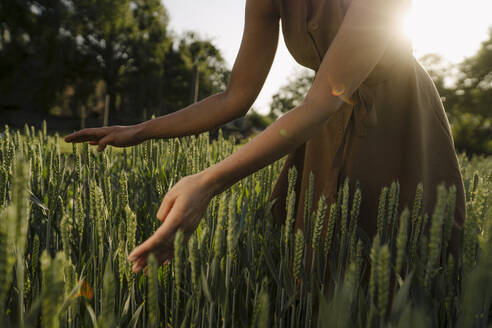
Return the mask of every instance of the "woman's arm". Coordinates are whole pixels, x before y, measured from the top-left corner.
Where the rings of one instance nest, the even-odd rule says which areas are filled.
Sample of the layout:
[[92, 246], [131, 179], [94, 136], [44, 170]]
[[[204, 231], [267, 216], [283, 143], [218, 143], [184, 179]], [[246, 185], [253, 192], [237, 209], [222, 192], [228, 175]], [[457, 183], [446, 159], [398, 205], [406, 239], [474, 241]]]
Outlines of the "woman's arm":
[[[323, 123], [338, 109], [343, 102], [342, 98], [348, 98], [366, 77], [381, 58], [390, 37], [388, 32], [394, 24], [392, 3], [406, 0], [353, 0], [340, 29], [330, 48], [325, 55], [317, 76], [303, 103], [280, 118], [269, 127], [233, 154], [222, 161], [197, 174], [188, 176], [182, 179], [167, 192], [157, 214], [157, 218], [163, 222], [154, 234], [130, 253], [129, 258], [134, 264], [132, 268], [134, 272], [140, 271], [146, 264], [148, 254], [154, 253], [159, 264], [173, 257], [173, 243], [176, 231], [182, 229], [187, 239], [197, 227], [208, 205], [211, 198], [242, 178], [273, 162], [302, 144], [318, 131]], [[333, 96], [330, 91], [334, 88], [343, 96]], [[248, 0], [248, 2], [265, 1], [266, 0]]]
[[229, 157], [205, 170], [203, 174], [213, 190], [213, 194], [219, 193], [239, 180], [275, 161], [292, 151], [305, 142], [313, 135], [318, 132], [323, 123], [340, 107], [344, 100], [348, 99], [369, 74], [382, 57], [389, 41], [398, 28], [400, 23], [398, 18], [404, 1], [398, 0], [353, 0], [333, 43], [325, 54], [315, 80], [303, 102], [298, 106], [283, 116]]
[[151, 138], [168, 138], [200, 133], [221, 125], [246, 114], [254, 102], [262, 87], [271, 67], [277, 47], [279, 31], [279, 17], [270, 1], [260, 0], [247, 0], [245, 11], [245, 21], [242, 42], [231, 73], [230, 81], [225, 91], [207, 98], [174, 113], [152, 120], [143, 123], [146, 137]]
[[231, 73], [230, 79], [226, 91], [211, 96], [176, 112], [129, 127], [112, 127], [87, 129], [76, 132], [66, 137], [67, 142], [89, 141], [92, 145], [98, 145], [100, 151], [104, 149], [106, 145], [121, 146], [129, 146], [137, 144], [147, 139], [179, 137], [203, 132], [245, 115], [255, 100], [264, 83], [272, 64], [277, 47], [279, 31], [279, 17], [271, 1], [259, 0], [248, 0], [245, 9], [245, 23], [241, 45]]

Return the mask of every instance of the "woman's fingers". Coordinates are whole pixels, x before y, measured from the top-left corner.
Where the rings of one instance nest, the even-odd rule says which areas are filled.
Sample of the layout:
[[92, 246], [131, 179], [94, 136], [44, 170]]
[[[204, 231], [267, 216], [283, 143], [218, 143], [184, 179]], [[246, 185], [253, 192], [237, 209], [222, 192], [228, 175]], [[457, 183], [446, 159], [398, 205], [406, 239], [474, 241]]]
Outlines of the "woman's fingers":
[[151, 245], [155, 238], [154, 237], [155, 233], [143, 243], [138, 246], [129, 254], [128, 259], [131, 262], [136, 262], [134, 266], [138, 263], [139, 260], [146, 258], [148, 254], [152, 248]]
[[175, 200], [175, 198], [172, 198], [168, 196], [165, 196], [156, 215], [158, 220], [162, 221], [163, 223], [165, 219], [173, 205]]
[[80, 130], [78, 131], [73, 133], [66, 136], [65, 139], [66, 142], [77, 142], [94, 141], [98, 141], [106, 135], [110, 130], [107, 128], [89, 128], [87, 129]]
[[[138, 259], [132, 267], [132, 272], [137, 273], [142, 270], [144, 271], [145, 275], [148, 275], [148, 269], [147, 262], [148, 256], [144, 257], [142, 257]], [[165, 251], [167, 252], [157, 254], [155, 255], [158, 266], [161, 265], [167, 265], [170, 261], [172, 257], [173, 253], [169, 251]]]
[[174, 233], [176, 224], [171, 221], [173, 220], [166, 220], [154, 233], [151, 237], [150, 237], [144, 242], [133, 250], [128, 257], [129, 261], [133, 262], [141, 258], [146, 258], [150, 252], [160, 252], [165, 253], [171, 249], [172, 249], [173, 244], [171, 239]]
[[110, 145], [114, 142], [114, 138], [113, 134], [109, 134], [107, 135], [101, 139], [100, 139], [98, 143], [98, 147], [97, 151], [101, 152], [102, 151], [106, 148], [106, 145], [110, 144]]
[[128, 260], [135, 263], [132, 268], [133, 272], [138, 273], [146, 264], [147, 258], [150, 253], [156, 254], [156, 259], [161, 263], [172, 256], [173, 251], [174, 235], [178, 224], [177, 222], [176, 211], [171, 211], [169, 215], [170, 217], [156, 230], [152, 236], [148, 238], [145, 242], [135, 248], [128, 257]]
[[134, 264], [132, 267], [132, 271], [135, 273], [139, 272], [141, 269], [145, 267], [147, 258], [139, 258]]

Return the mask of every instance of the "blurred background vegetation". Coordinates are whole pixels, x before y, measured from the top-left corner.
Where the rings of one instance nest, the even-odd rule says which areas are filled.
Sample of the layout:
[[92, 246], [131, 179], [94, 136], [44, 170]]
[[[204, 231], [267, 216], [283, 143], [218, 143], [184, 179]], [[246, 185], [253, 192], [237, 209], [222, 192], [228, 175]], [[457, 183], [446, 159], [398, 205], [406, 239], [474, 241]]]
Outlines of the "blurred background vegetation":
[[[104, 123], [104, 108], [108, 107], [108, 124], [133, 123], [175, 111], [197, 100], [224, 89], [228, 79], [229, 72], [219, 50], [209, 40], [203, 39], [193, 32], [177, 35], [168, 29], [169, 16], [160, 0], [41, 0], [37, 1], [15, 0], [4, 0], [0, 4], [0, 107], [5, 117], [8, 110], [18, 119], [19, 111], [28, 112], [36, 118], [47, 115], [78, 119], [58, 122], [48, 116], [48, 127], [60, 129], [71, 129], [83, 126], [100, 125]], [[40, 125], [40, 121], [31, 124]]]
[[[160, 0], [1, 0], [0, 5], [0, 104], [0, 123], [20, 128], [27, 124], [40, 127], [43, 119], [47, 120], [49, 129], [66, 132], [81, 128], [109, 124], [132, 124], [175, 111], [226, 88], [230, 72], [219, 50], [211, 40], [203, 38], [195, 31], [178, 35], [168, 28], [169, 16], [165, 7]], [[457, 150], [469, 154], [492, 155], [492, 27], [487, 40], [483, 42], [478, 52], [457, 65], [447, 65], [439, 55], [429, 54], [419, 59], [434, 80], [440, 93], [451, 124]], [[236, 134], [240, 137], [250, 137], [267, 126], [302, 100], [312, 81], [314, 75], [303, 72], [289, 81], [272, 97], [269, 115], [262, 115], [253, 109], [246, 117], [234, 121], [222, 127], [226, 134]]]

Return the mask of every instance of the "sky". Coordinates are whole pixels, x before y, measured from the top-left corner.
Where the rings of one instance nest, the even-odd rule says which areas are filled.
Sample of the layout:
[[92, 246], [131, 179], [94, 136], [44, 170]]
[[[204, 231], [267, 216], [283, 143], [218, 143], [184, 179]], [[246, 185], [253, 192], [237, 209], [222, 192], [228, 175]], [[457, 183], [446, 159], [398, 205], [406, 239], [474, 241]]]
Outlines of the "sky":
[[[487, 32], [492, 23], [492, 0], [413, 0], [413, 8], [406, 23], [406, 30], [413, 41], [414, 53], [417, 58], [426, 53], [437, 53], [443, 56], [447, 63], [456, 63], [469, 56], [473, 55], [478, 49], [481, 42], [487, 38]], [[198, 32], [202, 37], [211, 39], [221, 51], [229, 68], [233, 66], [241, 41], [244, 22], [244, 8], [246, 0], [162, 0], [170, 15], [170, 28], [178, 34], [190, 30]], [[268, 114], [271, 97], [276, 92], [299, 72], [307, 70], [294, 61], [285, 46], [281, 34], [275, 59], [267, 79], [253, 107], [261, 113]]]

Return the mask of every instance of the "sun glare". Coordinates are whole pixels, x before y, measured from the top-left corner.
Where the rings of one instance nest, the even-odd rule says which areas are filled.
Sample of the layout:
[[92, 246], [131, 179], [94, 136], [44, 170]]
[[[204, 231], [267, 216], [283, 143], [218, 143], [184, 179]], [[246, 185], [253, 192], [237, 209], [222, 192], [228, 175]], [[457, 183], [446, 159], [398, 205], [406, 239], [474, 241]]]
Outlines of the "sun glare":
[[403, 27], [404, 35], [414, 41], [414, 33], [415, 27], [414, 20], [415, 22], [414, 14], [414, 10], [412, 9], [404, 16], [403, 23]]
[[411, 39], [416, 52], [420, 54], [432, 52], [441, 54], [449, 60], [454, 61], [460, 60], [465, 56], [472, 55], [478, 48], [480, 42], [486, 38], [488, 28], [491, 22], [490, 15], [492, 11], [492, 1], [488, 0], [412, 0], [412, 7], [406, 15], [404, 19], [404, 34]]

